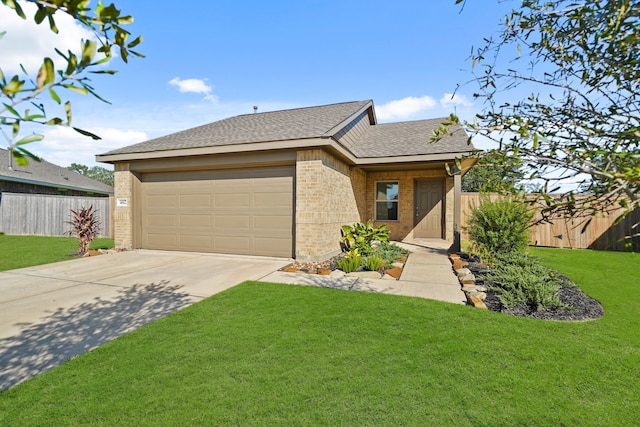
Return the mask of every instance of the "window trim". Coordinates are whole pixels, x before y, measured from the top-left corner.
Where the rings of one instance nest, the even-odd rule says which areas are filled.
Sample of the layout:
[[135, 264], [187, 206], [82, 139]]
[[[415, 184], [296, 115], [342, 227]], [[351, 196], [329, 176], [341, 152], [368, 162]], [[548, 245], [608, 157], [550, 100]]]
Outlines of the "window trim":
[[[374, 186], [374, 217], [376, 222], [399, 222], [400, 211], [399, 210], [399, 203], [400, 199], [399, 194], [400, 185], [399, 184], [399, 180], [383, 180], [379, 181], [375, 181]], [[397, 199], [378, 199], [378, 183], [392, 183], [397, 185], [398, 190], [398, 194]], [[378, 211], [377, 213], [378, 203], [390, 203], [396, 203], [397, 207], [396, 211], [397, 213], [397, 217], [395, 220], [389, 219], [378, 219]]]

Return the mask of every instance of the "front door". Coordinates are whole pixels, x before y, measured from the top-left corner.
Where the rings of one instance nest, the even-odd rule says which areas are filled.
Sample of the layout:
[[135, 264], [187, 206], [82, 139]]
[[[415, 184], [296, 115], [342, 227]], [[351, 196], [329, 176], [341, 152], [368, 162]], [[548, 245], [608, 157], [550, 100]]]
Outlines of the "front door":
[[415, 182], [414, 229], [414, 238], [442, 238], [443, 234], [443, 207], [444, 181], [440, 179], [436, 180], [421, 180]]

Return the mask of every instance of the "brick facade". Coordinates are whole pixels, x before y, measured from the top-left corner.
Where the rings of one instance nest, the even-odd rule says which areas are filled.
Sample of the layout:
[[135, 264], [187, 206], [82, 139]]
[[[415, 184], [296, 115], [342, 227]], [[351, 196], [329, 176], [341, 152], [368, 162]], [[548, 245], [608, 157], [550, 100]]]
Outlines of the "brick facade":
[[448, 241], [453, 242], [454, 236], [454, 193], [453, 178], [447, 175], [443, 167], [442, 169], [433, 169], [406, 171], [384, 171], [368, 172], [366, 182], [366, 213], [365, 220], [375, 219], [375, 183], [379, 181], [398, 181], [399, 192], [398, 201], [398, 221], [374, 222], [374, 225], [378, 226], [385, 223], [391, 232], [390, 239], [399, 241], [413, 238], [414, 221], [415, 183], [416, 179], [443, 179], [445, 189], [443, 214], [444, 218], [444, 238]]
[[114, 182], [114, 191], [116, 199], [127, 199], [127, 206], [118, 206], [117, 203], [114, 209], [113, 221], [114, 225], [114, 235], [116, 247], [120, 248], [131, 249], [133, 245], [134, 203], [133, 197], [134, 175], [129, 169], [129, 163], [115, 163]]
[[296, 195], [295, 246], [296, 260], [319, 260], [326, 259], [340, 252], [340, 226], [360, 221], [365, 199], [364, 187], [365, 173], [357, 168], [353, 169], [331, 155], [319, 149], [301, 151], [297, 152], [296, 177]]
[[[350, 166], [320, 148], [297, 151], [295, 178], [295, 257], [299, 260], [324, 260], [340, 252], [340, 229], [342, 225], [374, 219], [375, 183], [379, 181], [399, 181], [399, 220], [386, 223], [391, 232], [391, 240], [413, 239], [414, 217], [414, 192], [416, 179], [442, 179], [444, 183], [443, 236], [447, 241], [454, 242], [454, 179], [446, 174], [444, 168], [400, 171], [366, 171], [354, 166]], [[115, 198], [128, 200], [128, 206], [116, 206], [114, 210], [114, 234], [117, 247], [132, 248], [137, 244], [134, 238], [134, 216], [135, 208], [134, 191], [138, 178], [129, 169], [129, 163], [116, 163], [115, 168]], [[374, 222], [379, 226], [383, 222]]]

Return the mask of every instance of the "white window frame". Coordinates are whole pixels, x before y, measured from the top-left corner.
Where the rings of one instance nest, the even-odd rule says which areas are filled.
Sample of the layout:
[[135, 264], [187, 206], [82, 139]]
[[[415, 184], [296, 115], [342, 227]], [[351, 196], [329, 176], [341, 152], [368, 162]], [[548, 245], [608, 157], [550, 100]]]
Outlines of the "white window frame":
[[[399, 222], [399, 203], [400, 199], [399, 194], [399, 180], [382, 180], [380, 181], [376, 181], [374, 187], [374, 217], [376, 222]], [[378, 183], [387, 183], [396, 184], [398, 189], [398, 194], [397, 199], [378, 199]], [[390, 219], [379, 219], [377, 210], [378, 206], [378, 203], [396, 203], [397, 207], [396, 212], [398, 217], [394, 220]]]

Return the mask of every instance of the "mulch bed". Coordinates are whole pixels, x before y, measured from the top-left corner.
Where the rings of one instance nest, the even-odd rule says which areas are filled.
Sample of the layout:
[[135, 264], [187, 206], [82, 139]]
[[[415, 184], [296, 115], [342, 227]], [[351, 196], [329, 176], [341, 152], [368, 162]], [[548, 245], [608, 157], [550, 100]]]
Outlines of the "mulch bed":
[[[560, 301], [572, 308], [558, 308], [538, 310], [525, 304], [519, 304], [511, 309], [506, 309], [499, 299], [499, 295], [496, 291], [487, 290], [487, 296], [484, 302], [488, 309], [494, 311], [521, 317], [527, 317], [545, 320], [568, 321], [579, 321], [592, 320], [600, 318], [604, 315], [604, 310], [600, 302], [584, 294], [580, 288], [565, 276], [558, 276], [567, 284], [560, 287], [558, 294]], [[486, 265], [475, 262], [472, 261], [467, 267], [476, 275], [478, 285], [483, 285], [482, 278], [484, 272], [486, 272]]]

